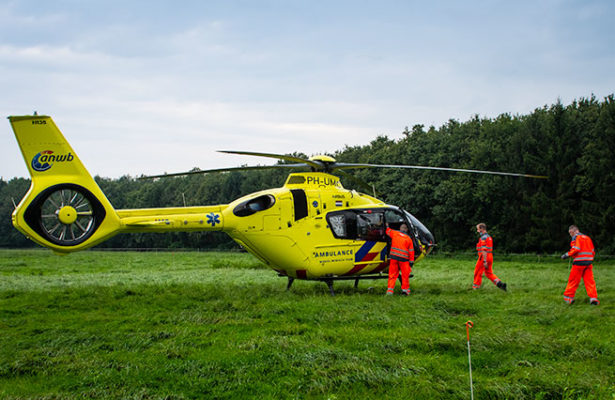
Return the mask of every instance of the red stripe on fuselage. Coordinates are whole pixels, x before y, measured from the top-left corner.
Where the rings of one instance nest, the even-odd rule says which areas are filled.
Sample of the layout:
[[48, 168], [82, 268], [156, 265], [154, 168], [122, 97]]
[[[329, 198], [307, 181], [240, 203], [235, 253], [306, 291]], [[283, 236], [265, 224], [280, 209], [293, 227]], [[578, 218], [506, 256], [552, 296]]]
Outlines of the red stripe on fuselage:
[[355, 264], [355, 266], [348, 272], [343, 275], [353, 275], [357, 273], [363, 269], [368, 265], [366, 264]]
[[382, 271], [388, 267], [389, 265], [388, 261], [386, 261], [381, 263], [371, 272], [378, 272]]
[[375, 257], [379, 255], [379, 252], [372, 252], [374, 253], [370, 253], [366, 254], [360, 262], [367, 262], [372, 261]]

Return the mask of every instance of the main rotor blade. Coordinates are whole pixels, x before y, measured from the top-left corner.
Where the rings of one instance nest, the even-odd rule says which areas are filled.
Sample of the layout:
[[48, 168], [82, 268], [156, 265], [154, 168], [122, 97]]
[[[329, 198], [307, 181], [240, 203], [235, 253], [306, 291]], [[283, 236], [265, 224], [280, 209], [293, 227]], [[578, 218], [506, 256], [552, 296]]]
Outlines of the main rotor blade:
[[342, 176], [352, 181], [356, 184], [365, 189], [367, 193], [374, 196], [375, 197], [383, 197], [381, 196], [383, 195], [376, 191], [374, 186], [369, 184], [365, 181], [364, 180], [346, 172], [340, 169], [337, 173]]
[[289, 155], [285, 155], [270, 153], [263, 153], [242, 151], [224, 150], [218, 150], [218, 152], [230, 154], [246, 155], [264, 157], [277, 159], [291, 162], [308, 164], [310, 166], [317, 169], [323, 169], [323, 165], [321, 163], [315, 162], [311, 160], [293, 156]]
[[548, 179], [548, 176], [528, 174], [493, 171], [482, 170], [464, 169], [455, 168], [433, 167], [426, 166], [404, 165], [395, 165], [373, 164], [337, 163], [332, 170], [343, 169], [368, 168], [393, 168], [412, 169], [435, 170], [448, 171], [472, 173], [487, 174], [495, 175], [512, 176], [540, 179]]
[[142, 176], [136, 179], [144, 180], [142, 179], [150, 179], [170, 177], [184, 176], [209, 173], [224, 172], [246, 170], [280, 169], [295, 168], [309, 168], [309, 166], [304, 163], [299, 163], [297, 164], [280, 164], [268, 166], [254, 166], [234, 167], [214, 169], [203, 170], [199, 170], [175, 173], [145, 176]]

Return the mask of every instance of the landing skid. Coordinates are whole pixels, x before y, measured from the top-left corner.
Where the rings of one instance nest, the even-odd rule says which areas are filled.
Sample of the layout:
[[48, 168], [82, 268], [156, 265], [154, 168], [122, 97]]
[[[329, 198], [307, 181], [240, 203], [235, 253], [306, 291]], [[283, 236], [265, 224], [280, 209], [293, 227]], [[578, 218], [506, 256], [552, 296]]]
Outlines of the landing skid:
[[[303, 280], [320, 281], [326, 283], [329, 289], [331, 297], [336, 295], [333, 288], [333, 282], [336, 281], [355, 280], [354, 289], [358, 288], [359, 280], [364, 280], [371, 279], [369, 280], [380, 279], [388, 279], [388, 275], [379, 273], [380, 274], [369, 274], [358, 276], [344, 276], [324, 277], [309, 279], [301, 279]], [[288, 280], [286, 290], [289, 291], [292, 285], [296, 278], [290, 277], [287, 276]], [[278, 276], [286, 276], [281, 274]], [[412, 273], [409, 277], [413, 277]], [[401, 275], [399, 279], [401, 283]]]

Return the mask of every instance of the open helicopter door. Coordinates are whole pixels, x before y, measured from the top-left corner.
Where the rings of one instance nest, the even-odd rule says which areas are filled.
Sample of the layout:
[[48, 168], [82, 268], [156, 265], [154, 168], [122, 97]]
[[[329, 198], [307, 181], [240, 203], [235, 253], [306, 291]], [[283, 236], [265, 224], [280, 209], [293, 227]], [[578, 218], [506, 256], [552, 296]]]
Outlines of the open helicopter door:
[[430, 253], [431, 250], [436, 246], [435, 239], [433, 235], [418, 219], [408, 212], [404, 210], [402, 210], [405, 216], [411, 225], [411, 229], [414, 234], [412, 239], [419, 243], [418, 248], [415, 242], [415, 249], [420, 249], [420, 254], [419, 252], [415, 253], [415, 259], [417, 260]]
[[384, 209], [380, 208], [372, 209], [352, 209], [335, 211], [327, 213], [326, 217], [328, 225], [335, 238], [340, 239], [350, 239], [353, 247], [354, 257], [354, 268], [351, 270], [351, 274], [355, 274], [360, 271], [371, 272], [378, 272], [386, 267], [386, 256], [388, 252], [388, 247], [385, 232], [385, 222]]
[[[421, 256], [422, 252], [422, 247], [420, 242], [416, 233], [416, 229], [414, 225], [410, 219], [409, 220], [402, 210], [395, 208], [391, 208], [385, 210], [385, 216], [387, 225], [392, 229], [396, 230], [400, 230], [401, 224], [407, 224], [409, 231], [409, 235], [412, 240], [415, 251], [415, 257]], [[386, 241], [390, 242], [389, 237]]]

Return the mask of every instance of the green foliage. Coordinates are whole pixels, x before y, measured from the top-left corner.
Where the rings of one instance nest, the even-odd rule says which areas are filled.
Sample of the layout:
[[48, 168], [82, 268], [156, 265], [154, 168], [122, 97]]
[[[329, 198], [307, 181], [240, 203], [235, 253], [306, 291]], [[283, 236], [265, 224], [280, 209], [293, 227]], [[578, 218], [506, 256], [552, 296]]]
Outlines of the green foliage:
[[289, 293], [285, 291], [286, 281], [245, 253], [164, 252], [155, 253], [87, 251], [62, 257], [43, 250], [2, 250], [0, 258], [0, 399], [40, 398], [167, 399], [209, 398], [326, 399], [468, 399], [469, 389], [465, 322], [472, 319], [471, 344], [475, 399], [612, 399], [615, 395], [615, 345], [611, 339], [615, 326], [615, 261], [597, 262], [595, 271], [601, 306], [590, 306], [581, 286], [574, 306], [564, 305], [561, 295], [568, 275], [568, 264], [555, 257], [521, 256], [496, 257], [494, 271], [509, 284], [510, 291], [503, 292], [487, 281], [479, 291], [470, 290], [475, 257], [449, 254], [429, 258], [415, 266], [411, 297], [384, 297], [385, 281], [361, 282], [357, 290], [351, 282], [336, 282], [336, 297], [330, 297], [324, 283], [296, 281]]
[[566, 107], [559, 103], [538, 109], [526, 116], [501, 115], [494, 119], [475, 117], [463, 123], [452, 120], [438, 129], [431, 127], [428, 131], [416, 124], [410, 132], [406, 127], [401, 140], [393, 141], [381, 136], [367, 146], [347, 148], [334, 155], [338, 160], [346, 162], [369, 162], [389, 164], [403, 164], [517, 172], [550, 176], [548, 180], [410, 170], [360, 171], [360, 178], [375, 183], [377, 192], [384, 193], [386, 202], [398, 205], [412, 212], [432, 230], [441, 249], [452, 251], [470, 248], [475, 240], [471, 233], [477, 222], [486, 222], [494, 237], [498, 251], [550, 253], [566, 249], [568, 224], [576, 224], [593, 238], [599, 252], [615, 254], [615, 99], [612, 94], [600, 102], [593, 97], [576, 101]]
[[[400, 206], [414, 214], [433, 231], [440, 250], [455, 251], [471, 248], [476, 240], [472, 230], [477, 222], [485, 222], [494, 238], [497, 252], [531, 252], [549, 254], [567, 249], [567, 226], [574, 223], [593, 239], [598, 251], [604, 254], [615, 254], [615, 97], [611, 95], [600, 101], [593, 97], [576, 101], [566, 106], [559, 103], [537, 109], [528, 115], [514, 116], [503, 114], [495, 118], [474, 117], [465, 122], [451, 120], [439, 128], [414, 125], [411, 130], [405, 128], [399, 141], [381, 135], [367, 145], [347, 147], [332, 155], [340, 162], [418, 165], [530, 173], [549, 176], [548, 180], [417, 170], [357, 170], [356, 177], [373, 184], [385, 202]], [[126, 176], [117, 179], [95, 178], [116, 208], [131, 208], [194, 205], [225, 204], [245, 194], [282, 185], [287, 173], [286, 169], [201, 175], [146, 181]], [[149, 247], [232, 248], [237, 246], [225, 235], [213, 233], [181, 233], [177, 234], [142, 234], [118, 236], [100, 246], [106, 247]], [[8, 182], [0, 180], [0, 247], [23, 247], [30, 243], [12, 228], [9, 217], [13, 207], [11, 199], [18, 201], [27, 189], [28, 181], [14, 178]], [[345, 187], [369, 191], [342, 177]]]
[[15, 248], [28, 247], [32, 246], [32, 242], [25, 238], [20, 232], [13, 228], [11, 215], [15, 207], [25, 195], [30, 186], [30, 181], [23, 178], [14, 178], [7, 182], [0, 178], [0, 247], [10, 247]]

